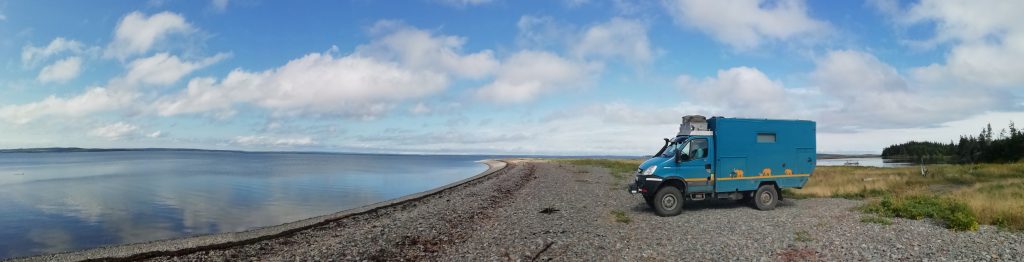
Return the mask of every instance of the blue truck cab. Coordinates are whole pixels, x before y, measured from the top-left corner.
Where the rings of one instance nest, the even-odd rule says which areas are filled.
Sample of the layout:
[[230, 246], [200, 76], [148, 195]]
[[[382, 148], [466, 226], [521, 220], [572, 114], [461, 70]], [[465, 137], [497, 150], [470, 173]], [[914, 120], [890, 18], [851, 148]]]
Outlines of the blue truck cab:
[[641, 194], [646, 202], [659, 216], [673, 216], [681, 213], [684, 202], [711, 199], [726, 199], [752, 201], [759, 210], [772, 210], [781, 200], [781, 190], [785, 188], [802, 188], [814, 171], [816, 160], [815, 122], [803, 120], [778, 120], [713, 117], [708, 119], [702, 116], [684, 116], [678, 135], [672, 139], [665, 139], [665, 144], [660, 151], [639, 166], [635, 179], [629, 190], [633, 194]]

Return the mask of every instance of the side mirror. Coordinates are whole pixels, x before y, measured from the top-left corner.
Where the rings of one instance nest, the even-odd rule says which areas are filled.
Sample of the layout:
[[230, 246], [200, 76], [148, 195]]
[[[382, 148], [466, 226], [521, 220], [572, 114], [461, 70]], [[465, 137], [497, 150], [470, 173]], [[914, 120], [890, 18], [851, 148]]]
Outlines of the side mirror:
[[679, 151], [677, 151], [679, 150], [675, 151], [675, 162], [682, 162], [690, 160], [689, 157], [689, 155], [683, 154]]

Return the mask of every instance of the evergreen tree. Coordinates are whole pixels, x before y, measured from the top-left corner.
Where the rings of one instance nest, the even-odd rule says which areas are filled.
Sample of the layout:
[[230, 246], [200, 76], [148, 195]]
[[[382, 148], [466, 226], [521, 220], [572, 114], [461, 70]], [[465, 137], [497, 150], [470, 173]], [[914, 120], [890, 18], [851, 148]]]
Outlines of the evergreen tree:
[[1024, 131], [1016, 128], [1015, 123], [1011, 122], [1007, 128], [1000, 131], [999, 136], [995, 137], [991, 124], [986, 125], [977, 136], [962, 136], [956, 141], [951, 141], [947, 144], [943, 143], [914, 141], [888, 146], [882, 150], [882, 156], [888, 158], [899, 158], [916, 161], [924, 160], [943, 159], [956, 163], [999, 163], [1012, 162], [1024, 160]]

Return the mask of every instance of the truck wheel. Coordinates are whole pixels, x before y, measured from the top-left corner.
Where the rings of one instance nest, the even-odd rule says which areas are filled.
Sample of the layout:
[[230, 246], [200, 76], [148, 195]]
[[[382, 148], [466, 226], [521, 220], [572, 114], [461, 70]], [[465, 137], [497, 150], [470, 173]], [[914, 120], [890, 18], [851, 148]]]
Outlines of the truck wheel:
[[754, 196], [754, 202], [757, 209], [762, 210], [770, 210], [774, 209], [779, 201], [778, 193], [773, 185], [763, 185], [759, 187]]
[[658, 190], [653, 199], [653, 206], [657, 215], [665, 217], [678, 215], [682, 212], [683, 200], [682, 194], [679, 189], [673, 186], [665, 186]]

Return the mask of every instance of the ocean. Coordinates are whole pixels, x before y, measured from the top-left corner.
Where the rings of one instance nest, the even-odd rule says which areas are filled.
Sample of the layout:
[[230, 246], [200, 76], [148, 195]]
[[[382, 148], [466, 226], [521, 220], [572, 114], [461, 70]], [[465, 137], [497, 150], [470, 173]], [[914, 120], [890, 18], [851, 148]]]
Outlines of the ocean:
[[78, 250], [96, 247], [244, 230], [280, 224], [332, 213], [428, 190], [478, 174], [486, 170], [487, 166], [476, 161], [494, 157], [488, 156], [398, 155], [193, 151], [159, 151], [72, 152], [34, 153], [0, 153], [0, 259]]

